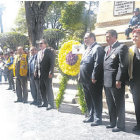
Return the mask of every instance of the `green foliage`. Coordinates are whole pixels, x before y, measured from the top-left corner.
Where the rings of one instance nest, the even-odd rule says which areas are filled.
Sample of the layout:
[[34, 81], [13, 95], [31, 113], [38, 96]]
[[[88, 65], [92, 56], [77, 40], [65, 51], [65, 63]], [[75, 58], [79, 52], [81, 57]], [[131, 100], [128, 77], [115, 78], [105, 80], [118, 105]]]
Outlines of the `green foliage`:
[[81, 84], [78, 83], [78, 88], [77, 86], [78, 90], [79, 102], [81, 108], [80, 108], [82, 113], [85, 114], [87, 110], [87, 106], [85, 100], [85, 95]]
[[85, 32], [94, 30], [95, 26], [94, 24], [96, 23], [96, 14], [95, 13], [97, 12], [95, 12], [98, 6], [98, 1], [90, 1], [86, 2], [86, 8], [84, 12], [83, 19], [83, 23], [85, 27]]
[[84, 30], [80, 29], [82, 30], [76, 30], [73, 35], [72, 37], [75, 41], [76, 40], [80, 42], [83, 42], [83, 37], [85, 33]]
[[58, 49], [59, 41], [63, 38], [64, 38], [65, 35], [64, 32], [58, 29], [48, 29], [44, 30], [44, 31], [43, 35], [44, 33], [44, 37], [48, 42], [49, 46], [53, 47], [54, 49]]
[[69, 79], [67, 75], [63, 75], [62, 80], [61, 78], [60, 84], [59, 91], [56, 98], [56, 106], [58, 110], [60, 106], [60, 104], [61, 104], [63, 100], [63, 96], [65, 92], [64, 92], [66, 88], [67, 84], [67, 83]]
[[47, 38], [50, 39], [54, 39], [59, 40], [63, 38], [64, 36], [64, 34], [61, 30], [57, 29], [48, 29], [44, 30], [44, 38], [45, 36], [47, 40]]
[[66, 3], [64, 7], [61, 11], [61, 18], [59, 20], [62, 25], [62, 28], [65, 32], [67, 36], [65, 37], [69, 40], [77, 40], [81, 42], [83, 41], [84, 34], [88, 31], [92, 31], [94, 29], [94, 25], [96, 22], [96, 16], [94, 12], [93, 7], [95, 7], [96, 2], [91, 2], [93, 1], [88, 2], [84, 1], [70, 1]]
[[84, 3], [86, 2], [82, 2], [76, 1], [78, 2], [74, 1], [76, 2], [72, 1], [74, 2], [67, 2], [67, 4], [64, 9], [64, 10], [61, 11], [61, 15], [60, 22], [63, 26], [64, 29], [71, 30], [73, 31], [82, 26], [82, 21], [81, 23], [82, 19], [82, 15], [84, 7]]
[[15, 21], [15, 27], [11, 30], [13, 31], [24, 34], [27, 34], [28, 31], [27, 26], [26, 20], [25, 11], [24, 3], [22, 3], [20, 8], [18, 12], [18, 14]]
[[49, 7], [46, 14], [45, 21], [45, 28], [52, 28], [61, 29], [62, 27], [60, 21], [59, 23], [59, 19], [61, 16], [61, 8], [62, 10], [66, 2], [64, 1], [53, 1], [53, 2]]
[[[63, 100], [63, 97], [65, 93], [65, 88], [66, 90], [67, 83], [70, 77], [67, 75], [63, 74], [62, 78], [60, 82], [59, 90], [56, 98], [56, 106], [58, 110]], [[84, 92], [81, 84], [78, 83], [77, 87], [78, 91], [79, 101], [78, 99], [81, 108], [79, 109], [81, 109], [81, 113], [84, 114], [86, 113], [87, 109], [87, 105], [86, 105]]]
[[[45, 30], [46, 29], [58, 29], [62, 31], [65, 36], [63, 36], [63, 40], [77, 40], [81, 42], [83, 41], [83, 37], [86, 31], [89, 30], [91, 30], [90, 31], [94, 29], [94, 25], [96, 22], [96, 14], [95, 16], [93, 7], [98, 7], [98, 2], [90, 1], [91, 2], [81, 1], [53, 1], [51, 5], [49, 7], [46, 13], [45, 20], [45, 24], [43, 24]], [[27, 27], [25, 13], [24, 3], [22, 3], [22, 4], [15, 22], [15, 28], [13, 28], [13, 31], [21, 33], [27, 34]], [[51, 46], [55, 48], [58, 48], [60, 42], [55, 41], [54, 38], [49, 41]], [[40, 4], [42, 3], [40, 2], [35, 2]], [[52, 37], [51, 35], [50, 39]], [[38, 10], [40, 9], [35, 9]]]
[[10, 49], [15, 50], [16, 50], [16, 47], [21, 46], [29, 45], [28, 37], [22, 34], [13, 32], [7, 32], [9, 33], [4, 33], [0, 34], [0, 44], [2, 48], [5, 46]]

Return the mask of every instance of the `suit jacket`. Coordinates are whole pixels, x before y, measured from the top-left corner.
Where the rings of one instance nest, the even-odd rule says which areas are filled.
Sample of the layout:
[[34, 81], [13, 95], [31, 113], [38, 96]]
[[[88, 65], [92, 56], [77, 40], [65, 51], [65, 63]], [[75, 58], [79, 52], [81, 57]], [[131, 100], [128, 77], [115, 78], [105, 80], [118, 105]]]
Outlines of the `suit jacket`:
[[[132, 76], [130, 84], [132, 82], [136, 84], [138, 86], [140, 86], [140, 53], [137, 47], [135, 46], [134, 45], [135, 49], [134, 47], [134, 53], [132, 63], [131, 61], [131, 64], [129, 60], [129, 65], [132, 64]], [[129, 67], [130, 69], [130, 66]]]
[[54, 50], [50, 48], [46, 48], [46, 50], [44, 52], [44, 56], [41, 61], [38, 54], [37, 59], [35, 66], [35, 70], [37, 73], [38, 77], [43, 79], [47, 79], [49, 74], [53, 74], [54, 70], [55, 62], [55, 54]]
[[37, 58], [37, 54], [33, 55], [35, 56], [30, 56], [28, 60], [28, 74], [27, 74], [30, 78], [31, 74], [34, 74], [35, 67], [35, 63]]
[[89, 51], [88, 50], [88, 53], [86, 49], [85, 54], [83, 54], [80, 66], [80, 75], [79, 73], [80, 79], [78, 80], [82, 83], [88, 84], [93, 82], [92, 81], [91, 79], [95, 79], [100, 84], [102, 84], [103, 78], [103, 64], [104, 54], [104, 50], [100, 45], [95, 42], [91, 47]]
[[117, 41], [113, 46], [110, 53], [107, 56], [107, 52], [109, 47], [108, 45], [105, 49], [104, 66], [104, 83], [105, 87], [116, 87], [116, 81], [121, 81], [123, 85], [126, 79], [127, 74], [128, 60], [128, 47], [126, 45], [122, 44]]

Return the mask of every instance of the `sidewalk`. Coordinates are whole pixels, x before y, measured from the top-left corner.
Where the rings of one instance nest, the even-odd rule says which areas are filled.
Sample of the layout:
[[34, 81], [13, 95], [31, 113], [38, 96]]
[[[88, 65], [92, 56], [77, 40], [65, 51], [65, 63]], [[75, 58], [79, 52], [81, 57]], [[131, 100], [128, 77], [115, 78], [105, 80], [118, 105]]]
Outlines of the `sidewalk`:
[[[76, 96], [78, 92], [77, 88], [76, 84], [77, 86], [77, 84], [76, 80], [71, 80], [71, 78], [68, 82], [68, 83], [67, 87], [65, 91], [63, 103], [67, 103], [77, 107], [80, 111], [80, 105], [78, 103], [78, 97]], [[134, 111], [134, 105], [132, 97], [132, 95], [129, 91], [128, 86], [126, 89], [125, 98], [126, 96], [125, 101], [125, 109], [126, 113], [135, 114]], [[59, 90], [59, 83], [61, 78], [61, 74], [60, 73], [56, 73], [53, 75], [55, 75], [53, 79], [53, 86], [54, 96], [56, 99], [57, 94]], [[104, 91], [103, 94], [103, 110], [107, 112], [108, 112], [108, 110], [106, 102], [106, 98], [104, 94]], [[4, 82], [0, 83], [0, 85], [4, 84], [8, 85], [8, 82]], [[30, 91], [29, 81], [28, 84], [28, 90]], [[32, 98], [30, 95], [29, 97], [32, 102]]]
[[82, 122], [85, 118], [83, 114], [82, 116], [79, 109], [78, 104], [62, 103], [58, 112], [56, 109], [54, 109], [47, 111], [46, 108], [39, 108], [33, 105], [28, 104], [32, 101], [32, 100], [30, 92], [29, 93], [29, 103], [25, 104], [21, 103], [13, 103], [16, 99], [16, 95], [13, 91], [6, 90], [9, 86], [5, 84], [0, 84], [0, 90], [1, 88], [0, 97], [0, 114], [1, 112], [0, 119], [0, 138], [3, 140], [136, 140], [140, 139], [140, 133], [133, 134], [132, 129], [136, 123], [135, 122], [135, 115], [126, 113], [126, 128], [125, 132], [112, 133], [111, 129], [106, 129], [106, 125], [110, 124], [109, 123], [108, 113], [107, 112], [103, 110], [103, 124], [99, 126], [93, 127], [90, 126], [90, 123], [86, 124]]
[[[63, 102], [74, 104], [72, 103], [76, 102], [76, 103], [79, 107], [77, 96], [76, 96], [78, 92], [76, 84], [77, 84], [77, 82], [73, 80], [69, 80], [68, 83], [67, 87], [65, 91], [64, 100]], [[125, 109], [127, 113], [129, 113], [134, 114], [134, 105], [132, 97], [132, 95], [129, 91], [128, 87], [126, 87], [125, 100]], [[53, 88], [55, 97], [56, 97], [59, 89], [59, 84], [61, 76], [61, 74], [59, 73], [55, 73], [55, 78], [53, 80]], [[103, 92], [103, 108], [104, 110], [108, 110], [107, 107], [106, 100], [106, 98]]]

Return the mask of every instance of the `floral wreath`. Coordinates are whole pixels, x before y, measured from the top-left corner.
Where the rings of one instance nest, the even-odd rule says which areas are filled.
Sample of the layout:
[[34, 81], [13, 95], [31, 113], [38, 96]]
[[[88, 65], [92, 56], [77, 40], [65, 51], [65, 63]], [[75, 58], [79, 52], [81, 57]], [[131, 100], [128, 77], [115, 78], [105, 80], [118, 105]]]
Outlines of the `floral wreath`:
[[70, 76], [75, 76], [79, 73], [80, 69], [81, 55], [73, 54], [72, 53], [72, 46], [75, 45], [79, 45], [81, 44], [77, 41], [72, 40], [70, 41], [69, 41], [63, 44], [59, 52], [58, 59], [59, 66], [63, 73]]
[[[63, 75], [61, 80], [60, 83], [59, 91], [56, 98], [56, 106], [58, 110], [60, 106], [60, 105], [62, 102], [65, 89], [66, 89], [67, 83], [69, 79], [69, 78], [77, 76], [80, 70], [80, 64], [82, 56], [81, 54], [73, 54], [72, 51], [72, 46], [75, 45], [82, 45], [77, 41], [71, 40], [69, 41], [64, 43], [60, 49], [59, 52], [58, 56], [58, 60], [59, 66], [62, 72], [62, 76]], [[84, 93], [80, 84], [78, 84], [78, 91], [80, 106], [81, 104], [81, 109], [82, 113], [85, 113], [87, 109], [84, 101]]]

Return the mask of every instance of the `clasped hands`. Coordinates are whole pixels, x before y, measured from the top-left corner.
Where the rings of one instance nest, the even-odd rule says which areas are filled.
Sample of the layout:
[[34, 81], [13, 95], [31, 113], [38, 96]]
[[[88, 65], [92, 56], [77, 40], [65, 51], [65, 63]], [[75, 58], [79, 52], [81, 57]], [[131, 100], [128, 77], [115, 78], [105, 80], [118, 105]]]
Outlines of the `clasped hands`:
[[[50, 73], [49, 72], [48, 78], [52, 78], [54, 76]], [[34, 72], [34, 76], [37, 77], [37, 72]]]
[[[119, 89], [121, 88], [121, 82], [120, 81], [116, 81], [116, 88]], [[94, 85], [97, 81], [98, 80], [92, 79], [92, 82]]]

